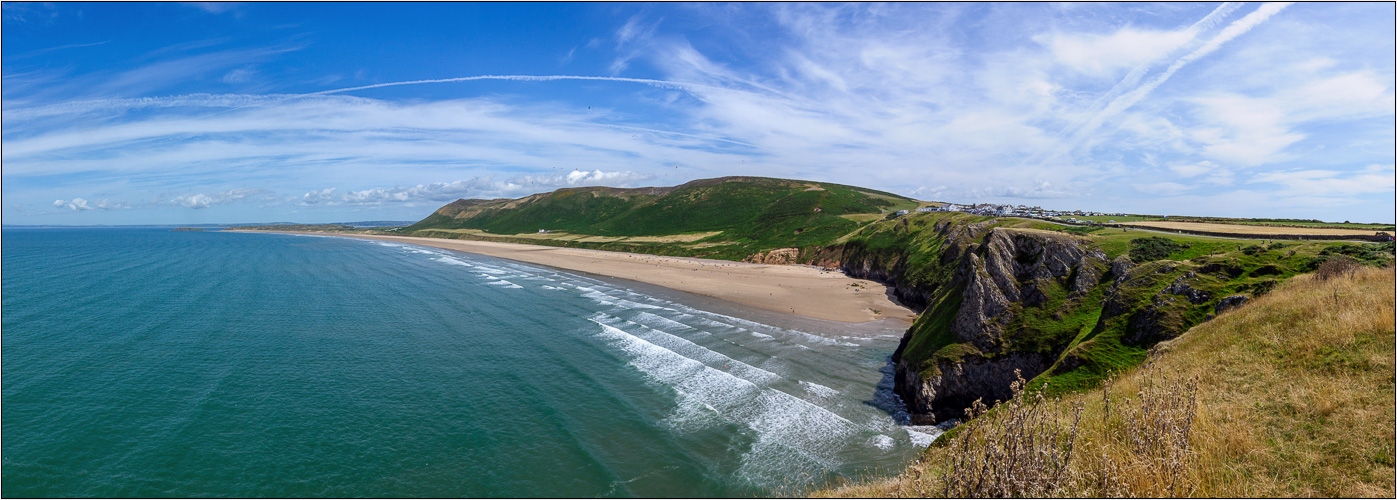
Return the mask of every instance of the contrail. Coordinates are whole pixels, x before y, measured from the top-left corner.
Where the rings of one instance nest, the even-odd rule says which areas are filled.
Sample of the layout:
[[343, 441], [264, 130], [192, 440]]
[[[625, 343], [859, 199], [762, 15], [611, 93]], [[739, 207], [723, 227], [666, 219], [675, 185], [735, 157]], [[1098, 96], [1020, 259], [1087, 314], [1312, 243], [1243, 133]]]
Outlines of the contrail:
[[578, 124], [619, 129], [640, 131], [659, 134], [680, 136], [711, 141], [717, 141], [755, 148], [760, 146], [735, 140], [670, 131], [640, 127], [612, 124], [584, 122], [571, 122]]
[[[1055, 143], [1069, 137], [1076, 138], [1085, 127], [1100, 116], [1106, 106], [1129, 88], [1135, 87], [1144, 76], [1162, 60], [1175, 53], [1181, 48], [1191, 45], [1195, 42], [1200, 32], [1212, 28], [1242, 5], [1238, 2], [1227, 2], [1216, 7], [1213, 11], [1184, 30], [1188, 37], [1184, 43], [1157, 57], [1139, 64], [1110, 89], [1092, 102], [1089, 109], [1096, 110], [1087, 121], [1065, 126], [1057, 131], [1052, 138]], [[1027, 159], [1020, 164], [1041, 164], [1058, 158], [1070, 152], [1076, 145], [1068, 140], [1065, 145], [1044, 152]]]
[[[1189, 44], [1195, 40], [1199, 33], [1212, 28], [1237, 9], [1243, 5], [1239, 2], [1228, 2], [1220, 5], [1208, 15], [1188, 27], [1185, 31], [1188, 35], [1188, 39], [1181, 47]], [[1162, 57], [1141, 63], [1129, 73], [1102, 97], [1098, 102], [1109, 102], [1128, 88], [1137, 85], [1149, 70], [1155, 66]], [[1170, 51], [1166, 56], [1174, 52], [1177, 48]]]
[[[399, 86], [489, 80], [545, 82], [571, 80], [637, 83], [661, 88], [688, 91], [695, 89], [704, 89], [761, 95], [750, 91], [702, 84], [651, 79], [571, 75], [480, 75], [476, 76], [392, 82], [327, 90], [309, 93], [272, 96], [247, 97], [242, 105], [236, 105], [215, 114], [221, 114], [253, 107], [259, 104], [277, 104], [298, 99], [338, 94], [362, 90]], [[8, 119], [21, 119], [56, 114], [89, 112], [104, 108], [163, 106], [185, 104], [190, 97], [207, 101], [224, 97], [198, 94], [191, 96], [86, 101], [28, 109], [8, 110], [4, 113]], [[751, 144], [738, 143], [747, 146]]]
[[746, 91], [701, 84], [636, 78], [567, 75], [481, 75], [477, 76], [450, 78], [392, 82], [345, 88], [303, 94], [299, 96], [312, 96], [336, 94], [340, 93], [396, 86], [462, 82], [487, 80], [524, 81], [534, 81], [538, 82], [549, 81], [574, 80], [637, 83], [663, 88], [679, 90], [688, 90], [696, 88], [725, 91], [752, 93]]
[[1290, 5], [1292, 3], [1266, 3], [1256, 10], [1229, 25], [1218, 34], [1190, 53], [1179, 58], [1164, 71], [1153, 79], [1129, 92], [1117, 97], [1075, 132], [1066, 150], [1053, 155], [1047, 161], [1053, 160], [1065, 153], [1076, 149], [1108, 119], [1120, 113], [1141, 101], [1183, 67], [1214, 52], [1227, 42], [1245, 33]]

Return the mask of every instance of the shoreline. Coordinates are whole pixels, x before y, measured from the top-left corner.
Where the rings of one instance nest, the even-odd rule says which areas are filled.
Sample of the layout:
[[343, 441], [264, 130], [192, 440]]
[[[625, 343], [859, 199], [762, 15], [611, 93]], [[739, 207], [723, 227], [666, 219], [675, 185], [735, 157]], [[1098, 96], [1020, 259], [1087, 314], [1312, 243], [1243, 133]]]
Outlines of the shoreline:
[[757, 264], [686, 257], [671, 257], [626, 252], [480, 241], [399, 236], [277, 231], [232, 231], [237, 232], [321, 235], [412, 244], [488, 256], [646, 284], [770, 312], [826, 321], [853, 324], [875, 323], [879, 328], [907, 329], [916, 313], [892, 300], [886, 286], [871, 280], [851, 278], [838, 271], [828, 271], [811, 266]]

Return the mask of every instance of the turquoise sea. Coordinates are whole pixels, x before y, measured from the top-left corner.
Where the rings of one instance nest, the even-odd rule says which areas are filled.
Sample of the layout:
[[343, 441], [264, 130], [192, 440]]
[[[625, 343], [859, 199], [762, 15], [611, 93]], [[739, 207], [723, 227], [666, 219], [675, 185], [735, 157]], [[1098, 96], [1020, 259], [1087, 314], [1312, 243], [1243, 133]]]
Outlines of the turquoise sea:
[[215, 232], [176, 232], [166, 228], [6, 228], [3, 232], [3, 310], [0, 494], [9, 497], [626, 497], [753, 496], [796, 492], [809, 485], [900, 470], [931, 438], [930, 430], [898, 426], [885, 365], [902, 332], [809, 321], [733, 309], [682, 294], [514, 262], [429, 248], [331, 237]]

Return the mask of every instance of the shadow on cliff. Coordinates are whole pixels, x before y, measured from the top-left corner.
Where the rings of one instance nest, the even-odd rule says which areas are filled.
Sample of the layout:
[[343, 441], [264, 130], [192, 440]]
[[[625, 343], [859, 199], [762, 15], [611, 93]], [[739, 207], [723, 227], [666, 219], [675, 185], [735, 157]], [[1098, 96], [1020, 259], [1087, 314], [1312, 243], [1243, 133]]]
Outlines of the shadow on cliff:
[[865, 404], [886, 412], [891, 416], [897, 425], [909, 425], [911, 421], [911, 416], [904, 401], [895, 391], [895, 382], [896, 366], [889, 355], [883, 367], [879, 370], [882, 376], [876, 387], [871, 399], [863, 402]]

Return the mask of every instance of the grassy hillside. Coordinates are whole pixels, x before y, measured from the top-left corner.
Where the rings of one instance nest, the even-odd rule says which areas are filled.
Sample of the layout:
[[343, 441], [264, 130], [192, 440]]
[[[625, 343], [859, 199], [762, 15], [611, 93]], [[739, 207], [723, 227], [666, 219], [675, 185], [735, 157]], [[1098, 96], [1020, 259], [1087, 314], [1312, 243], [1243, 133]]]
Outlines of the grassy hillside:
[[[957, 213], [928, 213], [873, 223], [847, 238], [842, 249], [845, 260], [870, 260], [875, 266], [897, 270], [901, 284], [929, 291], [918, 300], [927, 308], [914, 324], [901, 356], [922, 371], [934, 371], [938, 361], [953, 361], [979, 350], [951, 336], [948, 326], [961, 305], [963, 291], [949, 284], [958, 262], [945, 253], [950, 243], [936, 227], [977, 224], [987, 228], [1037, 229], [1085, 237], [1088, 246], [1102, 251], [1108, 260], [1127, 255], [1137, 266], [1123, 282], [1109, 276], [1085, 293], [1073, 296], [1063, 282], [1049, 280], [1040, 285], [1045, 299], [1036, 305], [1013, 304], [1013, 322], [1005, 327], [1010, 352], [1037, 352], [1056, 358], [1051, 368], [1032, 383], [1048, 382], [1051, 393], [1089, 389], [1113, 372], [1138, 365], [1154, 343], [1172, 337], [1216, 314], [1216, 308], [1224, 298], [1239, 295], [1260, 297], [1290, 276], [1313, 270], [1320, 262], [1334, 255], [1346, 255], [1381, 266], [1391, 261], [1392, 245], [1240, 240], [1105, 228], [1071, 227], [1024, 219], [983, 217]], [[1187, 283], [1178, 294], [1161, 291], [1175, 281]]]
[[[894, 215], [919, 203], [887, 193], [827, 183], [742, 177], [702, 180], [670, 188], [578, 188], [508, 200], [459, 200], [395, 234], [540, 244], [736, 260], [778, 248], [798, 247], [798, 262], [840, 267], [850, 274], [888, 282], [902, 301], [921, 311], [895, 357], [899, 378], [909, 372], [927, 382], [955, 363], [1032, 367], [1025, 385], [1042, 397], [1063, 397], [1067, 403], [1033, 403], [1031, 398], [996, 407], [947, 435], [969, 433], [960, 452], [929, 450], [928, 459], [901, 478], [835, 494], [883, 496], [925, 494], [947, 486], [938, 478], [950, 456], [975, 457], [985, 463], [1003, 459], [976, 454], [1019, 438], [995, 438], [976, 428], [1000, 425], [1021, 437], [1049, 427], [1042, 409], [1084, 404], [1078, 455], [1066, 482], [1047, 489], [1009, 489], [1017, 495], [1271, 495], [1392, 493], [1371, 479], [1392, 471], [1392, 438], [1365, 426], [1358, 435], [1376, 444], [1356, 444], [1335, 433], [1361, 414], [1392, 426], [1392, 244], [1223, 238], [1113, 227], [1064, 225], [1038, 220], [941, 212]], [[985, 304], [984, 284], [1010, 283], [1024, 295], [1002, 304], [1009, 314], [994, 314], [992, 346], [951, 333], [964, 304]], [[1367, 269], [1351, 280], [1290, 279], [1326, 264], [1348, 260], [1386, 268], [1385, 275]], [[1132, 429], [1151, 417], [1150, 411], [1165, 411], [1177, 427], [1145, 436]], [[1320, 397], [1300, 381], [1341, 397], [1329, 403], [1298, 401], [1282, 392]], [[1192, 426], [1191, 446], [1212, 439], [1216, 448], [1179, 448], [1176, 430]], [[1332, 293], [1330, 310], [1297, 309], [1319, 293]], [[1306, 479], [1285, 468], [1286, 463], [1308, 464], [1321, 479]], [[1345, 338], [1328, 319], [1335, 314], [1359, 337]], [[1071, 272], [1042, 276], [1047, 261], [1067, 264]], [[979, 295], [966, 293], [966, 272], [980, 280]], [[1386, 396], [1386, 413], [1372, 409], [1376, 396]], [[1138, 367], [1153, 355], [1155, 367], [1142, 375]], [[1386, 309], [1373, 309], [1372, 296], [1385, 297]], [[952, 397], [926, 415], [961, 402]], [[1384, 335], [1360, 334], [1385, 323]], [[942, 493], [970, 495], [956, 485]], [[1387, 364], [1375, 362], [1373, 353], [1385, 353]], [[1057, 443], [1071, 435], [1065, 431], [1052, 434]], [[1251, 465], [1225, 468], [1230, 459]]]
[[[880, 218], [886, 212], [916, 207], [917, 202], [894, 194], [835, 184], [752, 177], [731, 177], [695, 181], [671, 188], [616, 189], [612, 188], [572, 188], [515, 200], [460, 200], [446, 206], [423, 220], [398, 232], [431, 236], [460, 237], [466, 233], [448, 231], [465, 229], [480, 230], [480, 236], [520, 237], [546, 230], [560, 238], [534, 239], [533, 243], [738, 259], [755, 252], [784, 247], [800, 247], [827, 244], [859, 228], [858, 215]], [[675, 236], [696, 233], [713, 233], [698, 240], [666, 245], [629, 241], [588, 241], [560, 237], [580, 235], [619, 237]]]
[[[1027, 395], [1019, 405], [1004, 405], [944, 436], [901, 476], [814, 492], [814, 496], [857, 497], [967, 496], [976, 491], [1038, 496], [1351, 497], [1393, 497], [1394, 487], [1394, 284], [1393, 268], [1365, 268], [1325, 280], [1307, 274], [1287, 281], [1251, 303], [1195, 327], [1179, 338], [1156, 346], [1147, 368], [1126, 369], [1104, 388], [1041, 400]], [[957, 459], [968, 453], [981, 461], [970, 463]], [[1011, 482], [1011, 478], [1035, 478], [1033, 484]], [[984, 481], [966, 485], [966, 477]]]

